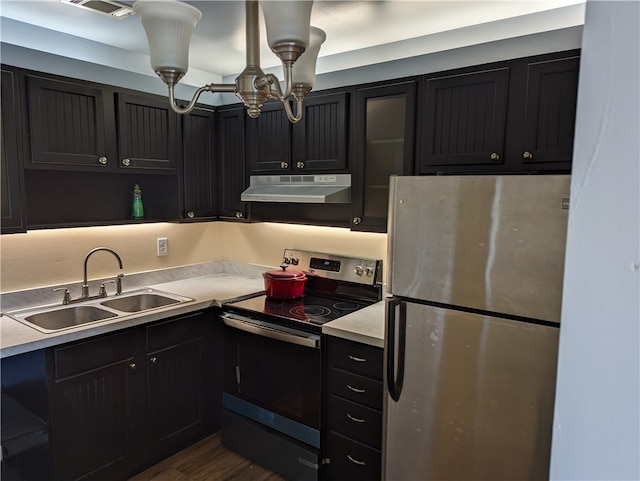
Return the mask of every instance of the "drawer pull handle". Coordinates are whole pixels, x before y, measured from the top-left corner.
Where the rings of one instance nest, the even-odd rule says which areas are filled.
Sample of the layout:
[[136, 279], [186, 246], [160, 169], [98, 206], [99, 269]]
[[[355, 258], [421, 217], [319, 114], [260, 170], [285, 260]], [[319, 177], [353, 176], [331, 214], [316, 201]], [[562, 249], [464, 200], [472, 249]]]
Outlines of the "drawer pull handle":
[[351, 420], [358, 423], [365, 423], [365, 420], [360, 418], [357, 418], [353, 416], [348, 413], [346, 413], [347, 417]]
[[357, 357], [350, 355], [348, 355], [348, 358], [354, 361], [359, 362], [366, 362], [366, 359]]
[[366, 464], [365, 462], [357, 460], [352, 457], [348, 454], [347, 453], [347, 458], [352, 462], [355, 464], [363, 466]]
[[347, 388], [352, 391], [358, 393], [365, 393], [366, 391], [365, 389], [361, 389], [353, 387], [352, 386], [347, 384]]

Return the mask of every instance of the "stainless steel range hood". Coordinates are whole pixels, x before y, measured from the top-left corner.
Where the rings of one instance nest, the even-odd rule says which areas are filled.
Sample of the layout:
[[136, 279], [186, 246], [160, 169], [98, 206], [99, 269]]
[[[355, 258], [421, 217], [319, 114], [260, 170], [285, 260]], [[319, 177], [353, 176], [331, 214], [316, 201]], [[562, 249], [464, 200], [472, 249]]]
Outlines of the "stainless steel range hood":
[[285, 175], [263, 176], [250, 176], [250, 187], [241, 194], [241, 201], [262, 202], [316, 203], [350, 203], [351, 174], [323, 174], [321, 175]]

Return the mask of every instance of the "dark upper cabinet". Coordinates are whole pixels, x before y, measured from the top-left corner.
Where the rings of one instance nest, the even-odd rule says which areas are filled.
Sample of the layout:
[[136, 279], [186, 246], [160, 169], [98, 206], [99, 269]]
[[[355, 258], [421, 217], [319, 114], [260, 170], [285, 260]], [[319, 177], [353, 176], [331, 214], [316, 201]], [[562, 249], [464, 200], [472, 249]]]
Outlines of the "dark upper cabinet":
[[170, 172], [175, 170], [179, 153], [179, 136], [177, 115], [171, 110], [167, 101], [151, 95], [135, 95], [118, 92], [109, 87], [85, 82], [26, 75], [27, 91], [29, 142], [30, 155], [25, 167], [66, 170], [101, 170], [105, 171], [132, 170], [152, 172]]
[[300, 173], [307, 171], [329, 171], [333, 172], [344, 171], [347, 166], [347, 116], [348, 100], [347, 91], [325, 94], [321, 92], [309, 95], [304, 101], [302, 119], [296, 124], [292, 124], [292, 158], [291, 169]]
[[0, 86], [1, 92], [1, 113], [2, 147], [0, 151], [0, 179], [1, 183], [0, 192], [1, 196], [0, 205], [2, 215], [0, 226], [3, 233], [25, 232], [26, 228], [24, 194], [24, 182], [22, 171], [21, 147], [19, 137], [20, 116], [16, 75], [14, 71], [2, 69]]
[[246, 118], [246, 150], [250, 167], [251, 173], [256, 175], [276, 172], [281, 173], [291, 168], [291, 127], [281, 102], [277, 101], [270, 101], [263, 106], [260, 116], [256, 119]]
[[579, 64], [578, 55], [565, 58], [527, 63], [526, 88], [524, 114], [523, 138], [521, 149], [515, 155], [520, 154], [523, 163], [533, 168], [542, 168], [555, 165], [561, 168], [569, 169], [572, 156], [577, 99]]
[[50, 168], [87, 166], [100, 169], [107, 169], [117, 164], [117, 154], [114, 109], [112, 94], [105, 91], [99, 86], [26, 75], [27, 89], [29, 138], [30, 156], [25, 166]]
[[118, 93], [118, 131], [120, 162], [119, 167], [127, 169], [175, 169], [179, 155], [177, 114], [172, 111], [167, 101], [152, 97], [140, 96]]
[[245, 158], [245, 121], [248, 117], [244, 108], [241, 104], [240, 106], [223, 107], [217, 111], [217, 127], [220, 170], [218, 185], [220, 203], [219, 210], [219, 218], [242, 220], [247, 218], [248, 210], [248, 204], [240, 200], [241, 193], [248, 187]]
[[579, 51], [570, 51], [512, 60], [490, 65], [459, 70], [447, 75], [431, 74], [425, 76], [425, 98], [423, 104], [423, 119], [420, 170], [423, 174], [442, 173], [500, 172], [513, 173], [538, 172], [570, 172], [578, 87]]
[[417, 80], [412, 79], [407, 81], [366, 86], [356, 89], [352, 131], [354, 132], [352, 143], [352, 212], [351, 229], [356, 230], [382, 232], [386, 231], [389, 191], [389, 175], [410, 175], [413, 169], [415, 140]]
[[194, 220], [212, 219], [217, 215], [217, 178], [219, 174], [216, 152], [215, 112], [211, 109], [197, 106], [192, 112], [182, 118], [183, 178], [182, 184], [184, 204], [181, 210], [181, 219]]
[[312, 92], [304, 99], [302, 119], [296, 124], [292, 124], [287, 118], [282, 102], [270, 101], [263, 107], [261, 115], [256, 119], [247, 118], [247, 152], [251, 175], [292, 173], [299, 174], [322, 171], [329, 172], [343, 172], [347, 170], [348, 115], [349, 101], [348, 89]]
[[509, 67], [430, 78], [425, 78], [425, 97], [423, 105], [423, 132], [422, 163], [426, 168], [444, 170], [451, 165], [499, 165], [503, 164], [505, 127], [508, 95]]

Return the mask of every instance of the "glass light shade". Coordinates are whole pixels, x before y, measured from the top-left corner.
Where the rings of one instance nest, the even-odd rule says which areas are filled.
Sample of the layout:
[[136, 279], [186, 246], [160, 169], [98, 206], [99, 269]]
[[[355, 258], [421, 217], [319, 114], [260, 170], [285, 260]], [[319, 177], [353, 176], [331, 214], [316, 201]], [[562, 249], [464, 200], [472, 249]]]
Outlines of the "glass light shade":
[[324, 31], [316, 27], [311, 26], [310, 29], [310, 43], [303, 54], [299, 57], [293, 67], [292, 84], [296, 86], [303, 86], [312, 89], [315, 82], [317, 60], [322, 43], [326, 40], [326, 35]]
[[185, 3], [175, 0], [138, 0], [133, 5], [134, 10], [141, 18], [148, 40], [152, 67], [154, 71], [163, 70], [175, 70], [181, 73], [186, 73], [188, 69], [188, 56], [190, 39], [196, 24], [201, 19], [202, 15], [198, 9]]
[[264, 0], [260, 2], [264, 15], [268, 44], [273, 49], [275, 45], [287, 42], [292, 42], [297, 45], [307, 47], [310, 40], [310, 17], [313, 4], [313, 1]]

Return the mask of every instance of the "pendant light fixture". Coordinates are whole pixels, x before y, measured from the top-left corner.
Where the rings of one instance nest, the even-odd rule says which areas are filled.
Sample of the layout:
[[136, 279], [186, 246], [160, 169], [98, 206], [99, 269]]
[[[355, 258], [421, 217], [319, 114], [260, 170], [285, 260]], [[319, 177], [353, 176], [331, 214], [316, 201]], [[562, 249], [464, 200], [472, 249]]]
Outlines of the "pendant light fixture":
[[[209, 84], [198, 88], [188, 106], [180, 109], [175, 100], [175, 86], [188, 70], [188, 53], [191, 36], [202, 14], [197, 8], [177, 0], [138, 0], [132, 6], [141, 19], [148, 39], [152, 69], [160, 76], [167, 86], [171, 108], [180, 115], [191, 112], [202, 92], [233, 92], [244, 104], [251, 119], [258, 117], [265, 102], [271, 97], [283, 102], [289, 120], [295, 124], [301, 119], [303, 100], [314, 84], [316, 62], [320, 47], [326, 37], [323, 31], [309, 25], [313, 1], [268, 0], [260, 2], [265, 19], [268, 43], [273, 52], [280, 58], [284, 72], [284, 89], [274, 74], [265, 74], [260, 67], [258, 0], [246, 0], [246, 67], [233, 84]], [[294, 114], [290, 101], [295, 100], [296, 110]]]

